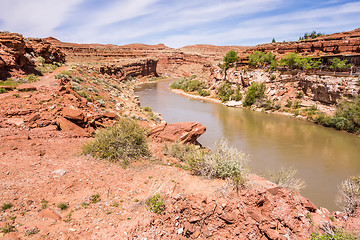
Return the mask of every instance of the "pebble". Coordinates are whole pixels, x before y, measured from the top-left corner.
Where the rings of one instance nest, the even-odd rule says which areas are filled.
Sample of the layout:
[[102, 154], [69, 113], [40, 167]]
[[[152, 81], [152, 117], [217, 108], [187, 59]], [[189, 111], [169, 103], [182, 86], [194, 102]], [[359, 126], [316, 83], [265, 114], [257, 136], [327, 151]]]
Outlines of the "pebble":
[[101, 228], [97, 226], [96, 225], [95, 229], [98, 230]]
[[60, 169], [53, 171], [52, 174], [58, 176], [62, 176], [66, 174], [66, 171], [62, 169]]
[[76, 229], [72, 228], [70, 228], [69, 231], [73, 232], [78, 231]]
[[183, 233], [184, 229], [183, 228], [179, 228], [177, 231], [179, 235]]

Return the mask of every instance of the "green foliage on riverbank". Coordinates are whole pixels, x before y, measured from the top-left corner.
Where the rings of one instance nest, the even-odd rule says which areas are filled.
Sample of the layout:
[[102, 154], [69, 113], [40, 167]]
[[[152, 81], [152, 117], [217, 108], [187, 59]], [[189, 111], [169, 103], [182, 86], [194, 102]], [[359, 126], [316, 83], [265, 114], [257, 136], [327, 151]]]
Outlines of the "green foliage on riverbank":
[[265, 95], [265, 91], [266, 87], [264, 83], [261, 83], [253, 82], [250, 87], [249, 86], [245, 96], [243, 105], [247, 107], [253, 105], [257, 100], [261, 100]]
[[254, 53], [249, 55], [249, 64], [252, 66], [261, 66], [265, 67], [269, 66], [271, 68], [275, 68], [277, 65], [278, 64], [276, 60], [274, 55], [270, 52], [266, 53], [259, 51], [255, 51]]
[[357, 134], [360, 134], [360, 96], [356, 96], [353, 100], [348, 101], [344, 100], [340, 102], [337, 106], [337, 111], [333, 117], [328, 116], [324, 113], [320, 113], [316, 116], [315, 121], [317, 123], [323, 125], [327, 127], [333, 127], [339, 130], [342, 130]]
[[209, 90], [207, 90], [207, 86], [205, 82], [195, 79], [197, 77], [194, 75], [188, 78], [186, 77], [180, 79], [180, 80], [173, 82], [170, 85], [170, 89], [181, 89], [186, 92], [189, 92], [194, 93], [201, 96], [209, 96], [210, 94]]
[[225, 82], [218, 88], [217, 93], [218, 96], [222, 102], [225, 102], [230, 100], [239, 101], [242, 99], [242, 95], [240, 92], [240, 85], [238, 85], [236, 90], [232, 89], [231, 85], [229, 82]]
[[146, 141], [146, 137], [145, 130], [138, 125], [134, 120], [124, 118], [120, 120], [119, 124], [100, 130], [96, 132], [94, 140], [87, 143], [83, 146], [83, 154], [91, 154], [103, 159], [109, 160], [111, 162], [121, 162], [126, 165], [130, 159], [134, 159], [140, 157], [144, 157], [149, 155], [149, 151], [148, 146]]

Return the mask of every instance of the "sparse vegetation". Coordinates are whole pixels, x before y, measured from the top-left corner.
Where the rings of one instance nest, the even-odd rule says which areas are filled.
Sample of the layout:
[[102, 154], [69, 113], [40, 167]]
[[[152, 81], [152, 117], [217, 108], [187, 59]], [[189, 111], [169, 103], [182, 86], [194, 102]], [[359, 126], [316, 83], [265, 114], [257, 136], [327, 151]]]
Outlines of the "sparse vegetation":
[[1, 207], [2, 210], [5, 211], [13, 207], [13, 204], [11, 203], [3, 203]]
[[7, 93], [7, 90], [3, 88], [0, 88], [0, 94], [5, 93]]
[[356, 236], [352, 233], [347, 232], [343, 229], [339, 227], [333, 226], [329, 225], [331, 224], [326, 223], [320, 227], [322, 233], [312, 233], [310, 239], [313, 240], [356, 240], [360, 239], [360, 238]]
[[288, 188], [299, 192], [300, 190], [306, 186], [304, 181], [300, 179], [295, 177], [297, 170], [290, 168], [289, 169], [281, 168], [281, 170], [277, 172], [269, 172], [269, 179], [281, 187]]
[[299, 36], [299, 41], [304, 40], [310, 39], [314, 39], [324, 35], [323, 33], [318, 33], [315, 31], [313, 31], [309, 33], [305, 33], [304, 36], [300, 37]]
[[25, 236], [29, 236], [34, 235], [40, 232], [40, 229], [35, 226], [35, 227], [28, 229], [26, 229], [25, 234]]
[[346, 212], [351, 214], [354, 213], [356, 209], [360, 207], [360, 176], [355, 176], [357, 177], [351, 177], [347, 179], [338, 187], [339, 189], [337, 200], [338, 205]]
[[105, 129], [98, 130], [95, 134], [95, 139], [89, 142], [83, 146], [83, 154], [92, 154], [102, 159], [106, 159], [112, 162], [117, 162], [122, 161], [123, 164], [128, 164], [130, 159], [134, 159], [138, 157], [142, 157], [149, 156], [149, 151], [146, 139], [145, 130], [138, 125], [134, 120], [124, 118], [119, 121], [119, 124], [109, 127]]
[[99, 193], [92, 195], [89, 197], [90, 202], [93, 203], [97, 203], [97, 202], [101, 201], [101, 198]]
[[30, 83], [35, 82], [39, 80], [39, 77], [34, 74], [31, 74], [23, 78], [27, 81], [26, 82]]
[[147, 199], [146, 202], [147, 208], [148, 210], [153, 212], [157, 214], [161, 214], [165, 209], [165, 205], [163, 197], [159, 194], [155, 194]]
[[7, 223], [4, 227], [0, 228], [0, 232], [6, 234], [12, 232], [16, 231], [15, 230], [15, 226], [11, 225], [13, 224]]
[[66, 210], [68, 208], [68, 204], [66, 203], [59, 203], [57, 206], [58, 208], [62, 210]]
[[44, 199], [41, 201], [42, 207], [42, 209], [46, 209], [48, 206], [48, 201]]
[[206, 150], [194, 145], [190, 144], [184, 144], [177, 142], [167, 145], [165, 145], [163, 149], [163, 153], [168, 156], [177, 158], [182, 161], [186, 163], [193, 174], [198, 175], [202, 174], [201, 173], [201, 169], [203, 165], [204, 161], [204, 157], [207, 152], [206, 151]]

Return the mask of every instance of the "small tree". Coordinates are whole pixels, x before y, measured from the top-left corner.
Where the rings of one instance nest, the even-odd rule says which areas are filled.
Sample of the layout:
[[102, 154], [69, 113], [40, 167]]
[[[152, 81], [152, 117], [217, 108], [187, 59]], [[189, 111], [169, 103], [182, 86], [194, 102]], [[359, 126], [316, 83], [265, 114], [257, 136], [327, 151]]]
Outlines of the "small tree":
[[276, 41], [273, 37], [272, 42], [272, 43], [276, 43]]
[[227, 52], [223, 59], [223, 64], [219, 66], [225, 71], [224, 74], [224, 79], [226, 79], [226, 74], [228, 69], [232, 67], [234, 67], [234, 63], [237, 62], [238, 58], [237, 52], [233, 51], [235, 50], [229, 50], [231, 51]]
[[342, 60], [338, 58], [334, 58], [330, 60], [331, 64], [329, 67], [331, 69], [335, 71], [339, 71], [340, 69], [340, 71], [350, 67], [350, 64], [346, 64], [349, 62], [346, 60]]

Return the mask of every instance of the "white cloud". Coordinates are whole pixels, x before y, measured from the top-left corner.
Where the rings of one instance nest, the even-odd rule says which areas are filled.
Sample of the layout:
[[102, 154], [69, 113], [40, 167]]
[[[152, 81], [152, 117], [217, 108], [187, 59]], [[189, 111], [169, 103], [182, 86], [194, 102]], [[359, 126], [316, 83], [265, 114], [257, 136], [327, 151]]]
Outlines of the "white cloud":
[[64, 41], [88, 43], [92, 42], [122, 44], [138, 42], [142, 42], [154, 44], [162, 42], [172, 47], [179, 47], [190, 44], [203, 43], [208, 43], [220, 45], [252, 45], [264, 42], [269, 42], [274, 37], [278, 40], [296, 40], [297, 37], [305, 32], [314, 30], [328, 32], [350, 30], [360, 22], [360, 2], [343, 3], [343, 1], [333, 0], [333, 4], [338, 2], [336, 6], [308, 10], [288, 8], [292, 2], [287, 0], [189, 0], [108, 0], [94, 5], [96, 1], [78, 0], [2, 0], [0, 12], [0, 25], [2, 29], [21, 33], [27, 36], [45, 37], [54, 36]]
[[53, 29], [59, 25], [64, 20], [71, 9], [83, 0], [30, 0], [1, 0], [0, 18], [3, 22], [0, 27], [4, 30], [21, 33], [26, 36], [41, 37], [46, 37], [53, 34]]

